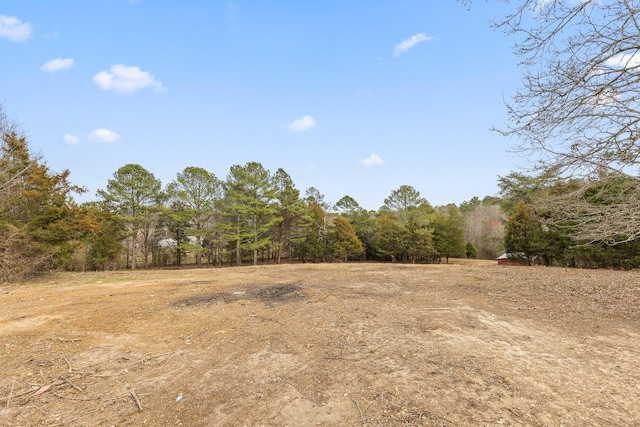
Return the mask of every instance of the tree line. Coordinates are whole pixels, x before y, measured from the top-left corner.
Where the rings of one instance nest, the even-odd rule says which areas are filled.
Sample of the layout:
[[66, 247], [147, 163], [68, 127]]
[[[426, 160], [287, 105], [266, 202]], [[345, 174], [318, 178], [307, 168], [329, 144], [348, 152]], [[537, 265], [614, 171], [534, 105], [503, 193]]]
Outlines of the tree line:
[[169, 267], [190, 264], [215, 266], [291, 262], [383, 261], [414, 262], [447, 262], [450, 257], [495, 257], [501, 246], [501, 211], [492, 198], [473, 199], [460, 205], [433, 206], [413, 187], [404, 185], [393, 191], [377, 211], [363, 209], [354, 198], [346, 195], [334, 204], [329, 203], [318, 189], [311, 187], [301, 193], [286, 170], [269, 171], [258, 162], [232, 165], [223, 180], [202, 167], [187, 167], [165, 186], [140, 164], [126, 164], [118, 169], [103, 189], [98, 190], [95, 201], [79, 204], [72, 197], [87, 190], [69, 182], [69, 170], [58, 173], [51, 170], [42, 157], [31, 152], [26, 138], [0, 107], [0, 281], [16, 281], [53, 268], [80, 271]]
[[589, 181], [549, 174], [530, 175], [514, 172], [498, 180], [498, 197], [473, 198], [458, 205], [433, 206], [414, 188], [406, 184], [391, 192], [378, 210], [366, 210], [347, 194], [332, 205], [319, 190], [311, 186], [303, 195], [283, 168], [272, 173], [257, 162], [231, 166], [224, 180], [201, 167], [187, 167], [165, 186], [140, 164], [127, 164], [118, 169], [92, 202], [77, 204], [72, 196], [87, 190], [69, 182], [69, 171], [52, 172], [42, 157], [31, 153], [27, 139], [0, 108], [0, 281], [16, 281], [53, 268], [79, 271], [169, 267], [187, 264], [220, 266], [265, 263], [359, 261], [438, 262], [454, 257], [494, 259], [505, 250], [528, 263], [577, 267], [635, 268], [640, 266], [638, 234], [634, 226], [635, 179], [620, 177]]
[[140, 165], [128, 164], [117, 170], [104, 189], [97, 191], [98, 200], [85, 205], [102, 215], [109, 239], [100, 238], [100, 231], [91, 234], [90, 239], [99, 239], [99, 244], [92, 240], [83, 245], [85, 268], [96, 269], [179, 266], [186, 260], [202, 265], [237, 265], [287, 261], [316, 262], [359, 260], [387, 260], [407, 262], [419, 262], [465, 256], [464, 221], [460, 210], [454, 205], [433, 208], [413, 187], [405, 185], [392, 192], [378, 211], [365, 210], [350, 196], [344, 196], [334, 205], [328, 203], [318, 189], [311, 187], [302, 195], [287, 172], [281, 168], [272, 173], [257, 162], [249, 162], [243, 165], [232, 165], [224, 180], [201, 167], [187, 167], [165, 186], [150, 172]]
[[604, 176], [600, 179], [590, 180], [547, 174], [528, 175], [515, 172], [499, 179], [500, 194], [505, 215], [504, 249], [530, 264], [585, 268], [605, 268], [628, 269], [640, 267], [640, 244], [637, 222], [638, 211], [637, 180], [631, 177], [617, 176]]

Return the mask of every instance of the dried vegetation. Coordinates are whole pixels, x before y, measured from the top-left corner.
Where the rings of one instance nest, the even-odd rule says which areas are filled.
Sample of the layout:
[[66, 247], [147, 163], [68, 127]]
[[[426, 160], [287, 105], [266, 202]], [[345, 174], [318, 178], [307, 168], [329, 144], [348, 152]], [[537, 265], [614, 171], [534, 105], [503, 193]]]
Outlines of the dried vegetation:
[[0, 288], [0, 424], [10, 426], [213, 425], [450, 426], [473, 425], [631, 425], [640, 423], [640, 369], [637, 364], [640, 354], [640, 280], [635, 272], [516, 267], [497, 267], [493, 263], [461, 261], [451, 265], [355, 264], [289, 265], [260, 267], [51, 275], [44, 280]]

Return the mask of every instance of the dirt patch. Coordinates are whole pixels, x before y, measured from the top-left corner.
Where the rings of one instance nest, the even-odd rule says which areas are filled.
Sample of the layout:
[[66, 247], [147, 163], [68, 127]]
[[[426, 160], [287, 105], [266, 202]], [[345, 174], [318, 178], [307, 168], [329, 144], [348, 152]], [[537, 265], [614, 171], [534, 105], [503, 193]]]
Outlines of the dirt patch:
[[172, 305], [180, 307], [214, 303], [214, 302], [229, 303], [240, 300], [257, 299], [270, 306], [275, 304], [298, 300], [305, 297], [300, 286], [293, 284], [276, 285], [251, 287], [249, 290], [234, 291], [230, 293], [220, 293], [218, 292], [206, 295], [196, 296], [175, 301]]
[[450, 265], [336, 264], [78, 274], [55, 274], [37, 282], [0, 287], [0, 426], [181, 425], [329, 426], [399, 426], [528, 425], [533, 426], [640, 425], [640, 281], [636, 272], [592, 271], [518, 267], [497, 267], [493, 263], [460, 261]]

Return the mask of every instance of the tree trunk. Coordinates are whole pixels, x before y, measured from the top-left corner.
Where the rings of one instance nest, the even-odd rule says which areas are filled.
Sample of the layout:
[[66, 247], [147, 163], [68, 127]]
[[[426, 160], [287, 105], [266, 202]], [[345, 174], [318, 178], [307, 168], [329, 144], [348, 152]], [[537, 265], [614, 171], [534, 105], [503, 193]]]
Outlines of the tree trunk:
[[202, 245], [201, 241], [202, 237], [198, 235], [197, 240], [197, 244], [198, 248], [196, 250], [196, 263], [198, 268], [201, 268], [202, 266], [202, 256], [201, 251]]
[[240, 240], [240, 218], [238, 215], [237, 232], [236, 255], [236, 265], [240, 266], [241, 265], [241, 261]]
[[[257, 244], [258, 237], [257, 232], [257, 220], [254, 220], [254, 245]], [[258, 251], [257, 247], [254, 247], [253, 266], [254, 264], [254, 266], [258, 264]]]
[[132, 237], [131, 250], [131, 269], [134, 270], [136, 269], [136, 253], [135, 249], [136, 245], [136, 237], [138, 236], [134, 236]]
[[180, 236], [180, 230], [176, 228], [176, 267], [181, 267], [181, 261], [180, 244], [180, 240], [179, 242]]

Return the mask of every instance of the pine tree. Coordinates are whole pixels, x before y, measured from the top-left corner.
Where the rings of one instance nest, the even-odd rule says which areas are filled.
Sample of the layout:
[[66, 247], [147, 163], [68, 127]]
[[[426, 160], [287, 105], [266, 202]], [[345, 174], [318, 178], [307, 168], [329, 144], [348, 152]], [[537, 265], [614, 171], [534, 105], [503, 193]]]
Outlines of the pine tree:
[[[98, 190], [97, 194], [111, 212], [117, 215], [122, 224], [126, 227], [129, 251], [131, 258], [131, 269], [135, 269], [138, 252], [138, 242], [139, 234], [149, 225], [156, 220], [159, 213], [159, 205], [161, 185], [160, 181], [151, 173], [138, 164], [128, 164], [115, 171], [113, 179], [108, 180], [106, 190]], [[148, 233], [142, 233], [148, 238]]]
[[240, 265], [242, 261], [242, 251], [248, 251], [253, 253], [253, 264], [256, 265], [258, 261], [258, 251], [269, 246], [271, 241], [269, 232], [274, 225], [282, 220], [278, 215], [275, 203], [276, 193], [270, 173], [260, 163], [250, 162], [243, 166], [237, 165], [232, 166], [224, 184], [225, 194], [225, 213], [227, 220], [224, 233], [226, 238], [235, 244], [236, 258], [236, 264]]
[[178, 174], [175, 180], [167, 185], [165, 192], [168, 199], [172, 205], [170, 210], [177, 210], [181, 220], [185, 225], [184, 232], [189, 236], [194, 236], [196, 240], [195, 244], [188, 243], [183, 247], [196, 254], [196, 264], [200, 267], [202, 263], [202, 254], [204, 253], [203, 240], [208, 231], [213, 227], [212, 220], [216, 213], [222, 197], [222, 184], [215, 175], [202, 168], [196, 167], [186, 167], [183, 172]]
[[520, 201], [517, 205], [513, 214], [509, 217], [505, 226], [505, 233], [504, 242], [506, 251], [516, 256], [524, 256], [530, 264], [533, 259], [538, 253], [541, 242], [542, 234], [542, 227], [539, 220], [529, 206], [524, 201]]

